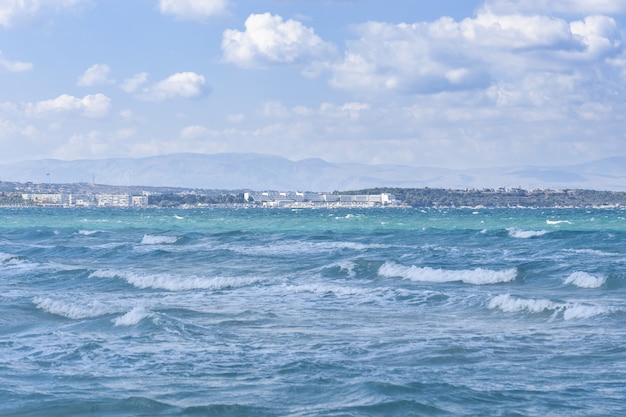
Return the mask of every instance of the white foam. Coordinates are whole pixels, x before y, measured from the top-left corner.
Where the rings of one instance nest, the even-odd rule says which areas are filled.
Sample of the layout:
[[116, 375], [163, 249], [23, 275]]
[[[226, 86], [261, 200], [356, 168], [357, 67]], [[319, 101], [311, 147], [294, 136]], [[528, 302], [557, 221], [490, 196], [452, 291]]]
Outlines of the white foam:
[[563, 313], [564, 320], [581, 319], [591, 318], [597, 316], [611, 313], [615, 309], [598, 306], [591, 306], [579, 304], [573, 304], [568, 306]]
[[598, 277], [582, 271], [575, 271], [566, 278], [564, 282], [566, 284], [570, 284], [582, 288], [599, 288], [605, 283], [606, 279], [605, 277]]
[[565, 252], [569, 252], [573, 253], [589, 255], [598, 256], [616, 256], [616, 254], [594, 249], [566, 249]]
[[177, 242], [179, 238], [177, 236], [163, 235], [153, 235], [145, 234], [141, 242], [141, 243], [145, 245], [156, 245], [169, 244], [173, 244]]
[[96, 234], [100, 232], [99, 230], [80, 230], [79, 229], [78, 234], [86, 236], [90, 236]]
[[48, 298], [36, 297], [33, 301], [37, 308], [49, 313], [65, 317], [71, 319], [81, 319], [95, 317], [118, 312], [118, 310], [110, 306], [94, 301], [84, 304], [80, 304], [75, 302], [61, 299], [55, 300]]
[[568, 220], [546, 220], [546, 224], [550, 225], [567, 224], [572, 224], [572, 222]]
[[115, 326], [130, 326], [134, 325], [138, 323], [145, 318], [153, 315], [143, 307], [135, 307], [123, 315], [112, 320]]
[[516, 228], [507, 228], [510, 237], [517, 238], [525, 239], [535, 237], [542, 236], [550, 232], [546, 230], [523, 230]]
[[343, 260], [336, 263], [330, 266], [335, 266], [340, 268], [341, 271], [346, 271], [349, 277], [353, 277], [355, 276], [354, 267], [356, 266], [354, 262], [352, 261], [347, 260]]
[[295, 241], [286, 241], [282, 242], [277, 242], [271, 245], [255, 246], [225, 246], [229, 249], [235, 252], [251, 255], [265, 255], [267, 256], [276, 255], [308, 253], [308, 254], [317, 253], [325, 253], [345, 250], [364, 251], [374, 249], [385, 249], [390, 247], [390, 245], [384, 244], [366, 244], [358, 242], [341, 241], [339, 242], [317, 242]]
[[181, 277], [165, 273], [158, 273], [152, 274], [118, 270], [101, 270], [90, 274], [91, 278], [97, 277], [104, 278], [121, 278], [137, 288], [142, 289], [162, 289], [170, 291], [183, 291], [196, 289], [217, 290], [240, 287], [256, 283], [261, 280], [257, 278], [214, 277], [216, 278], [210, 278], [194, 276]]
[[9, 262], [15, 261], [18, 257], [15, 255], [10, 254], [6, 253], [0, 252], [0, 263]]
[[360, 295], [365, 294], [369, 291], [359, 288], [340, 286], [324, 284], [309, 284], [305, 285], [290, 285], [285, 287], [297, 293], [308, 292], [306, 293], [321, 294], [333, 294], [338, 296], [355, 295]]
[[436, 269], [428, 267], [405, 266], [397, 264], [394, 262], [385, 262], [379, 269], [378, 274], [384, 277], [399, 277], [413, 281], [424, 282], [440, 282], [438, 283], [460, 281], [468, 284], [479, 285], [494, 284], [508, 282], [515, 280], [517, 275], [517, 270], [514, 268], [503, 270], [492, 270], [479, 268], [468, 270], [452, 270]]
[[592, 305], [586, 305], [578, 303], [559, 303], [544, 299], [525, 299], [513, 297], [509, 294], [502, 294], [491, 299], [488, 305], [489, 309], [498, 309], [506, 313], [523, 312], [535, 313], [552, 312], [551, 318], [554, 319], [561, 313], [564, 320], [585, 319], [614, 312], [614, 308]]
[[491, 299], [488, 306], [491, 309], [499, 309], [505, 312], [512, 312], [527, 311], [533, 313], [539, 313], [548, 310], [555, 310], [563, 306], [546, 299], [524, 299], [513, 297], [509, 294], [502, 294]]

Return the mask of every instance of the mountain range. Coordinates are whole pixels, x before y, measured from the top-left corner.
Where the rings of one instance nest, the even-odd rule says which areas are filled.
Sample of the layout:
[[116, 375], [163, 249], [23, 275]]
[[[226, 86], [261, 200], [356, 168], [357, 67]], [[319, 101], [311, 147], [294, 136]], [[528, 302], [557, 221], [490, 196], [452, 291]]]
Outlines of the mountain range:
[[431, 167], [416, 167], [401, 165], [373, 165], [350, 163], [333, 163], [318, 159], [307, 159], [295, 161], [272, 155], [231, 153], [209, 154], [182, 153], [140, 158], [83, 159], [70, 161], [47, 159], [0, 164], [0, 181], [47, 183], [73, 183], [82, 182], [124, 186], [163, 186], [208, 189], [229, 189], [315, 191], [355, 190], [376, 187], [422, 187], [459, 189], [474, 188], [575, 189], [626, 191], [626, 156], [617, 156], [575, 165], [553, 166], [526, 166], [471, 169], [451, 169]]

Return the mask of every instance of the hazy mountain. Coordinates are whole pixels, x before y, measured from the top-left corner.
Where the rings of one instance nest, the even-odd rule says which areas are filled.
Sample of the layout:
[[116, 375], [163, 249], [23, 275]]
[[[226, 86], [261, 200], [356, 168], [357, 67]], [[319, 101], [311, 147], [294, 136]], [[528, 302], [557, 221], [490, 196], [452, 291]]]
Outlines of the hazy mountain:
[[0, 180], [4, 181], [65, 183], [86, 182], [115, 185], [169, 186], [214, 189], [289, 190], [318, 191], [351, 190], [379, 186], [449, 188], [459, 189], [470, 188], [491, 188], [508, 187], [561, 189], [566, 188], [577, 188], [626, 191], [626, 156], [609, 158], [576, 165], [553, 167], [534, 166], [460, 170], [426, 167], [415, 167], [396, 165], [372, 165], [345, 163], [330, 163], [320, 159], [309, 159], [294, 161], [271, 155], [226, 153], [222, 154], [174, 154], [142, 158], [120, 158], [66, 161], [50, 159], [4, 164], [0, 164]]

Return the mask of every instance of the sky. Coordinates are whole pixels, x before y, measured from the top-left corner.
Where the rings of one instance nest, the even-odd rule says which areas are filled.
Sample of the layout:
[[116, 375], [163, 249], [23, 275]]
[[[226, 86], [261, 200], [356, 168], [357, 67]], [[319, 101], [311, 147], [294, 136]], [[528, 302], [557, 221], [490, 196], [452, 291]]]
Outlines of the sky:
[[0, 163], [51, 158], [66, 160], [149, 156], [182, 152], [207, 153], [240, 152], [278, 155], [293, 160], [319, 158], [336, 163], [395, 164], [462, 169], [522, 165], [566, 165], [626, 154], [626, 0], [387, 0], [0, 0]]

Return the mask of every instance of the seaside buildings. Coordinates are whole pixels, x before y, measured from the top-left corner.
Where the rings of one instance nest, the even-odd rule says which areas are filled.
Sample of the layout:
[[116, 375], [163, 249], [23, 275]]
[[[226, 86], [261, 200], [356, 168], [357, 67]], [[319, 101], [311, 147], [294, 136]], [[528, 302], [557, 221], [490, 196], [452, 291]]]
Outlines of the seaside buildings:
[[301, 192], [284, 192], [266, 191], [264, 192], [250, 192], [244, 193], [244, 200], [250, 203], [266, 207], [291, 207], [295, 208], [316, 207], [357, 207], [394, 206], [398, 204], [393, 194], [384, 193], [380, 194], [361, 195], [325, 193]]
[[54, 193], [22, 193], [22, 199], [27, 202], [37, 205], [46, 206], [73, 207], [118, 207], [122, 208], [137, 207], [144, 207], [148, 206], [148, 195], [114, 194], [76, 194]]

